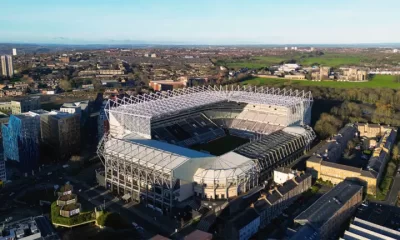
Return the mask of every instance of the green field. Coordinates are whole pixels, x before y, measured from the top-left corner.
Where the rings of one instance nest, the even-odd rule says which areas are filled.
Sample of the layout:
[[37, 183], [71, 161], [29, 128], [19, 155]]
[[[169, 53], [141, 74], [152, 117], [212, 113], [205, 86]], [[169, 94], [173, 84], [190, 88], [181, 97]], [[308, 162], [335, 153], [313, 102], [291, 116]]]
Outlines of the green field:
[[389, 57], [382, 55], [377, 54], [373, 55], [373, 54], [367, 55], [369, 54], [353, 53], [354, 54], [327, 53], [323, 54], [325, 55], [317, 56], [305, 53], [296, 53], [294, 54], [290, 54], [279, 56], [262, 56], [256, 57], [238, 58], [234, 58], [220, 59], [216, 61], [216, 65], [222, 65], [227, 67], [236, 69], [245, 67], [257, 69], [267, 67], [278, 64], [284, 61], [294, 60], [298, 63], [304, 66], [312, 66], [317, 64], [322, 65], [333, 67], [356, 65], [378, 62], [388, 64], [397, 64], [400, 60], [400, 56], [393, 56]]
[[232, 150], [248, 142], [248, 140], [246, 139], [230, 135], [226, 135], [228, 136], [223, 137], [207, 143], [203, 144], [197, 144], [190, 147], [192, 149], [199, 151], [204, 151], [214, 155], [219, 156]]
[[314, 86], [336, 88], [385, 88], [400, 89], [400, 83], [394, 81], [394, 76], [384, 75], [377, 75], [367, 82], [347, 82], [327, 81], [323, 81], [319, 82], [306, 80], [294, 80], [267, 78], [255, 78], [245, 81], [240, 84], [245, 85], [249, 85], [264, 86], [262, 85], [271, 86], [277, 86], [281, 87], [286, 85], [294, 87], [297, 86]]
[[301, 58], [297, 61], [301, 64], [307, 66], [311, 66], [317, 64], [324, 65], [332, 67], [338, 67], [344, 65], [359, 65], [360, 63], [368, 61], [369, 60], [365, 57], [367, 56], [355, 55], [350, 55], [346, 56], [342, 54], [326, 54], [319, 57], [313, 57]]

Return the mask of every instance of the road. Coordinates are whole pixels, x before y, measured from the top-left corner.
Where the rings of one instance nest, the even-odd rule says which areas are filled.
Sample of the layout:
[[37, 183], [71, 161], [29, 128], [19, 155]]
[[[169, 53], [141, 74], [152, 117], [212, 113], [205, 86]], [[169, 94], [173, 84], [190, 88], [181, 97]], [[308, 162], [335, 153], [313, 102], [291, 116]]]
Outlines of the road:
[[385, 204], [395, 206], [397, 201], [399, 190], [400, 192], [400, 173], [399, 175], [398, 171], [393, 179], [393, 182], [390, 190], [385, 201], [384, 202]]

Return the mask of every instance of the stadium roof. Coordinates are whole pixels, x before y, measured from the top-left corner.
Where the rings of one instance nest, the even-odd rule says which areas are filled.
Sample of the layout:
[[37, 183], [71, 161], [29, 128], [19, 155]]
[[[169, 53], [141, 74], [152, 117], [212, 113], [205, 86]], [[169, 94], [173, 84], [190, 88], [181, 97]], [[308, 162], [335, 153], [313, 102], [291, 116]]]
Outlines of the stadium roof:
[[212, 159], [205, 164], [200, 167], [195, 173], [193, 178], [197, 182], [214, 183], [214, 180], [219, 179], [223, 181], [227, 179], [234, 179], [239, 176], [243, 176], [247, 173], [251, 172], [255, 169], [256, 165], [252, 160], [246, 157], [241, 155], [234, 152], [228, 152], [228, 153]]
[[246, 86], [240, 87], [222, 87], [200, 86], [191, 88], [177, 89], [170, 91], [159, 92], [135, 96], [125, 97], [121, 99], [113, 100], [109, 99], [107, 109], [111, 112], [123, 112], [128, 115], [148, 117], [152, 118], [164, 115], [170, 113], [178, 112], [207, 105], [224, 101], [229, 101], [242, 102], [252, 104], [260, 104], [282, 106], [293, 106], [299, 103], [312, 101], [312, 96], [310, 92], [288, 90], [284, 89]]

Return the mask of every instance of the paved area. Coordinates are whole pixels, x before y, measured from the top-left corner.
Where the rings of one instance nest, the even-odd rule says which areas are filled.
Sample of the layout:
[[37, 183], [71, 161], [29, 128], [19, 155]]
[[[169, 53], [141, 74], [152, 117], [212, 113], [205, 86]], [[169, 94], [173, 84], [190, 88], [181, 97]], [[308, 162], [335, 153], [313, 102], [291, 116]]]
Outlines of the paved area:
[[[75, 189], [81, 190], [77, 192], [79, 196], [87, 200], [99, 209], [104, 207], [114, 212], [120, 213], [125, 218], [131, 222], [134, 222], [144, 228], [144, 238], [148, 239], [156, 234], [160, 234], [166, 236], [168, 236], [175, 232], [178, 223], [171, 219], [165, 216], [163, 216], [159, 213], [134, 202], [125, 203], [125, 202], [112, 195], [109, 191], [97, 186], [90, 186], [85, 183], [80, 182], [74, 179], [69, 178]], [[181, 238], [178, 233], [174, 238]]]
[[357, 209], [356, 217], [383, 226], [396, 230], [400, 228], [400, 208], [388, 205], [380, 204], [371, 202], [366, 206], [362, 205]]
[[393, 180], [391, 188], [384, 203], [393, 206], [395, 206], [397, 201], [398, 196], [400, 189], [400, 174], [398, 173], [397, 172]]

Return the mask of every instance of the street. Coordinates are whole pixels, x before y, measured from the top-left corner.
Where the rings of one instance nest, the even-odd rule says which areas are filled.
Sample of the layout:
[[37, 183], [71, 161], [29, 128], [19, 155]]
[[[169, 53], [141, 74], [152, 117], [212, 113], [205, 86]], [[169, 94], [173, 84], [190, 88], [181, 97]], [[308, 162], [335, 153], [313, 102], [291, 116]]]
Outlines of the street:
[[389, 192], [385, 201], [384, 200], [384, 204], [395, 206], [397, 201], [399, 190], [400, 192], [400, 174], [398, 173], [397, 172], [394, 178], [393, 177], [393, 182]]

